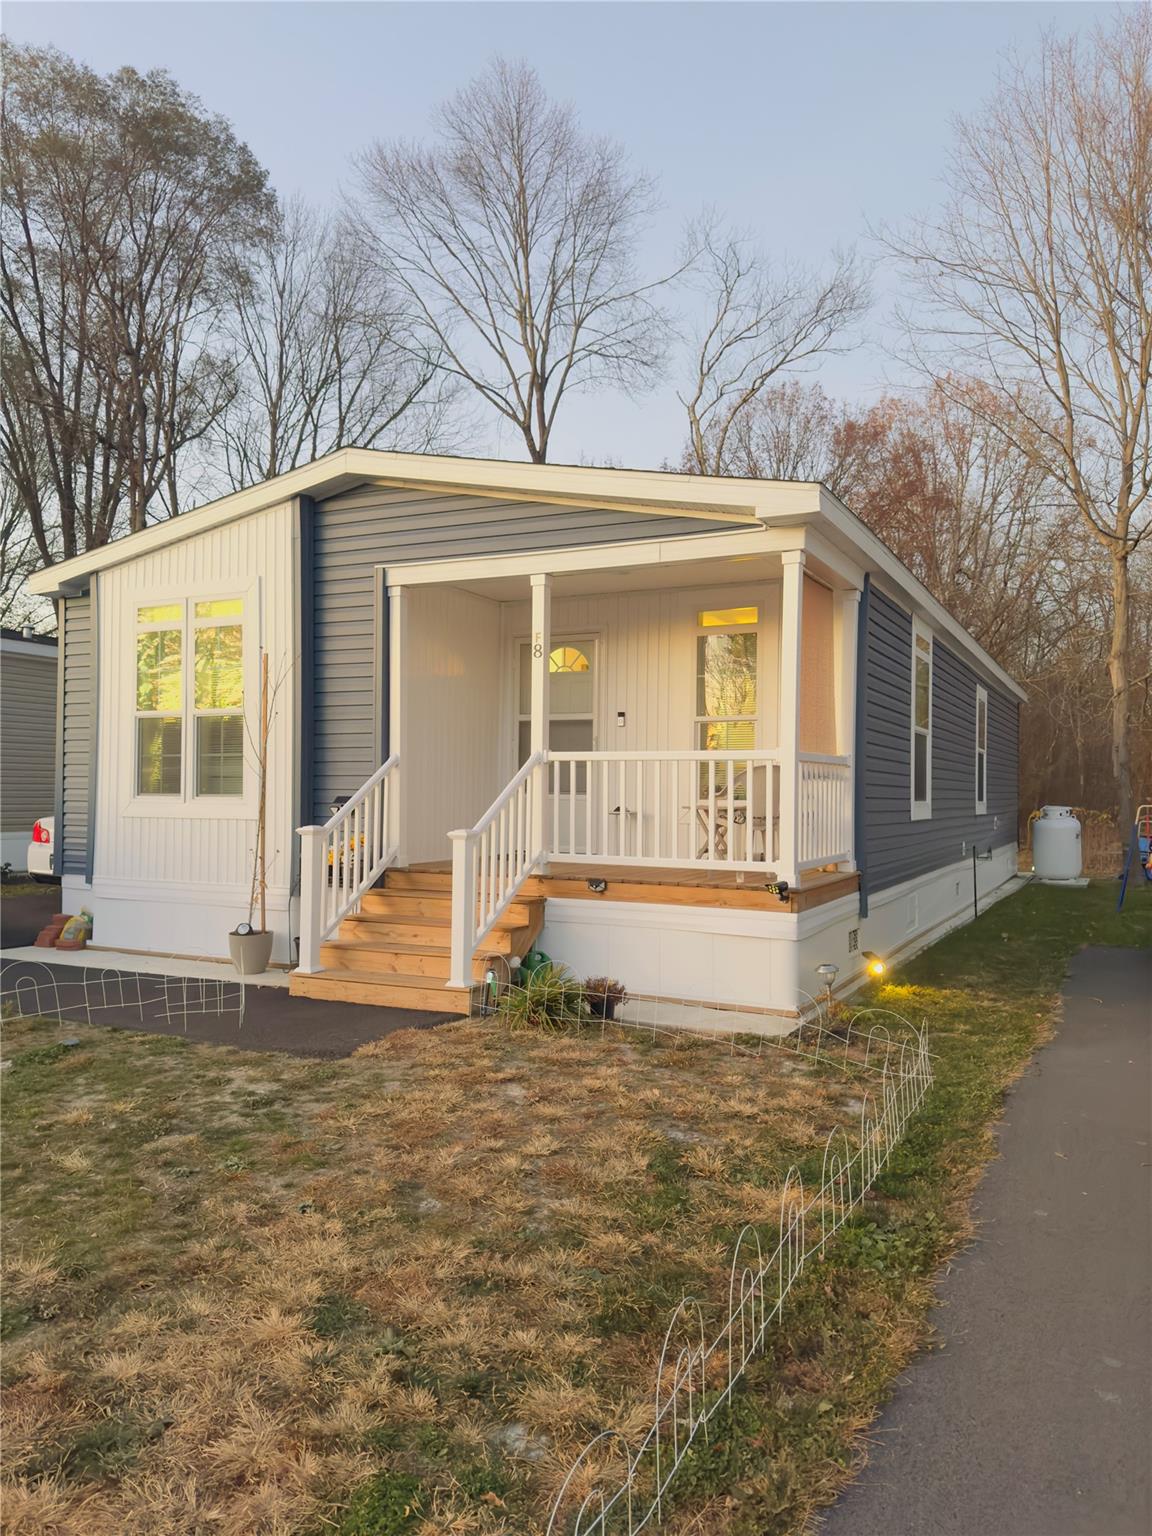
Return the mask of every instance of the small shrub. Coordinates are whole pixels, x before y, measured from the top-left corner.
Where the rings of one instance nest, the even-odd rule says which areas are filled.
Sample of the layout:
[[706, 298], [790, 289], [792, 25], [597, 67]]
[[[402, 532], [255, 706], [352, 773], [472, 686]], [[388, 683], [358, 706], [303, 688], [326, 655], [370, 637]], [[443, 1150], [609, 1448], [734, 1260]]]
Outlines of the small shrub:
[[512, 1031], [527, 1030], [549, 1033], [558, 1033], [585, 1023], [588, 1017], [582, 985], [568, 968], [560, 965], [548, 965], [526, 975], [520, 984], [508, 987], [501, 996], [496, 1007], [496, 1014]]

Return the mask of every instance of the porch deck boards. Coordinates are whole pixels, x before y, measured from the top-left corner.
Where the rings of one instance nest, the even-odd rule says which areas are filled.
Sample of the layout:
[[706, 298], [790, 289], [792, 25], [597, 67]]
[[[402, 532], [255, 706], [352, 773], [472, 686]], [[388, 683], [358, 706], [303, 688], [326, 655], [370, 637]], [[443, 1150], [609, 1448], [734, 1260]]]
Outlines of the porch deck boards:
[[[546, 875], [529, 877], [519, 891], [524, 898], [554, 898], [617, 901], [665, 905], [719, 907], [799, 913], [851, 894], [859, 889], [859, 873], [806, 871], [797, 886], [791, 887], [787, 901], [766, 889], [770, 872], [745, 871], [742, 881], [738, 871], [675, 869], [664, 867], [624, 867], [590, 862], [555, 864]], [[450, 871], [450, 863], [439, 861], [410, 866], [414, 872], [442, 874]], [[590, 891], [587, 883], [591, 879], [606, 880], [608, 888], [602, 893]]]

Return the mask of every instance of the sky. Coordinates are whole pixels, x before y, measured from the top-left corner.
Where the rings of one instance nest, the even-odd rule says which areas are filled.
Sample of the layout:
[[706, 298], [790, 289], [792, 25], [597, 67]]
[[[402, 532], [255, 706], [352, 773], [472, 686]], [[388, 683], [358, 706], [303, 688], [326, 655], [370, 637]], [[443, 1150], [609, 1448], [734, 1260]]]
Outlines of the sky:
[[[1097, 4], [997, 3], [541, 3], [284, 3], [27, 3], [5, 0], [3, 30], [11, 40], [55, 45], [104, 73], [124, 64], [166, 68], [212, 110], [227, 116], [267, 169], [277, 191], [333, 206], [354, 182], [350, 157], [375, 139], [425, 137], [433, 108], [498, 54], [530, 61], [552, 95], [575, 104], [587, 129], [619, 140], [637, 167], [658, 178], [662, 205], [645, 237], [644, 266], [653, 273], [673, 266], [684, 223], [708, 205], [753, 234], [770, 254], [819, 265], [833, 248], [854, 245], [872, 255], [867, 228], [902, 221], [937, 204], [955, 115], [975, 112], [992, 90], [1005, 51], [1033, 52], [1045, 29], [1086, 33], [1109, 12]], [[574, 398], [562, 407], [551, 459], [647, 466], [678, 460], [685, 435], [673, 354], [665, 380], [636, 400], [605, 389]], [[882, 267], [876, 273], [877, 300], [860, 347], [809, 372], [833, 395], [865, 404], [908, 379], [893, 354], [892, 305], [899, 296], [894, 275]], [[480, 415], [471, 449], [496, 456], [523, 457], [522, 443], [493, 413]]]

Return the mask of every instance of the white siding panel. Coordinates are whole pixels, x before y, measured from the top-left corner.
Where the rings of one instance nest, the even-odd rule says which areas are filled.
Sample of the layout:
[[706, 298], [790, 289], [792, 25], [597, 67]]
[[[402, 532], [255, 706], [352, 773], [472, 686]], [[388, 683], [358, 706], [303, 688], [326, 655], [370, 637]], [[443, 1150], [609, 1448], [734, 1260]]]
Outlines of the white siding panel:
[[402, 792], [407, 836], [406, 857], [411, 861], [446, 859], [450, 854], [447, 831], [474, 825], [502, 788], [499, 730], [503, 676], [500, 604], [453, 588], [411, 588], [403, 598], [408, 607], [408, 632], [404, 666], [408, 701], [404, 738], [400, 744]]
[[[261, 644], [268, 652], [271, 675], [287, 677], [277, 697], [271, 730], [267, 826], [270, 894], [284, 899], [290, 879], [292, 844], [292, 772], [293, 562], [293, 521], [290, 503], [181, 542], [102, 573], [100, 588], [99, 766], [97, 792], [94, 885], [157, 883], [240, 891], [249, 884], [256, 823], [253, 812], [231, 816], [162, 813], [142, 815], [133, 803], [134, 677], [135, 613], [138, 603], [168, 597], [191, 597], [246, 592], [246, 706], [249, 741], [255, 740], [258, 715], [257, 652]], [[245, 775], [256, 774], [250, 746]], [[172, 949], [179, 950], [179, 933], [173, 933]]]
[[[699, 609], [754, 602], [760, 604], [760, 747], [776, 746], [779, 585], [759, 582], [747, 586], [634, 592], [585, 597], [556, 597], [552, 606], [552, 636], [595, 635], [598, 640], [599, 682], [597, 692], [596, 751], [693, 750], [697, 617]], [[515, 731], [515, 643], [530, 632], [530, 603], [504, 603], [504, 638], [507, 679], [504, 698], [504, 753], [502, 762], [505, 779], [514, 771]], [[625, 725], [617, 725], [618, 712], [624, 711]]]

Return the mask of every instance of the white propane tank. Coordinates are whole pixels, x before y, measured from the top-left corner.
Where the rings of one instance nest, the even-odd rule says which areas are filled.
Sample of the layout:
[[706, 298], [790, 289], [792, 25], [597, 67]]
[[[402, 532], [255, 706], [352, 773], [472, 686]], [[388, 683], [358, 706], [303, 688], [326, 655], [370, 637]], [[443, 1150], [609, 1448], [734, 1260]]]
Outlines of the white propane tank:
[[1034, 873], [1039, 878], [1049, 880], [1076, 880], [1080, 878], [1082, 869], [1081, 825], [1070, 807], [1049, 805], [1042, 808], [1039, 818], [1034, 822], [1032, 836]]

